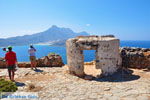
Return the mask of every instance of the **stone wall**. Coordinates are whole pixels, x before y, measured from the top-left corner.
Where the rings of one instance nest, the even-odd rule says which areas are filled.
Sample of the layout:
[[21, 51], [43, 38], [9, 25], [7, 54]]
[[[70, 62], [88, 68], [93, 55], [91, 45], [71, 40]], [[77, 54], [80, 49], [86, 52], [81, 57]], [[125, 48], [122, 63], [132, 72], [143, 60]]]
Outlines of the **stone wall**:
[[123, 67], [130, 68], [140, 68], [138, 69], [145, 68], [150, 68], [150, 49], [140, 48], [126, 47], [122, 48], [121, 49], [122, 64]]
[[[37, 66], [40, 67], [62, 67], [64, 64], [62, 59], [60, 55], [54, 54], [48, 54], [50, 55], [37, 59]], [[18, 66], [22, 68], [30, 68], [31, 67], [30, 62], [18, 62]], [[6, 68], [6, 63], [1, 57], [0, 60], [0, 68]]]

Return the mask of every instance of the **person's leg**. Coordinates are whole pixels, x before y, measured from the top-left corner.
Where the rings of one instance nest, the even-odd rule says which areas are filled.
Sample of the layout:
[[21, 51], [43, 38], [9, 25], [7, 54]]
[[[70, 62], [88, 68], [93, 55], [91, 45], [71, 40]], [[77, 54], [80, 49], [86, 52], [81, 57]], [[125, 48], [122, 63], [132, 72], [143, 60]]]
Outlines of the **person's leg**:
[[36, 66], [37, 68], [37, 64], [35, 60], [34, 64], [34, 68], [37, 69]]
[[31, 55], [30, 57], [31, 69], [35, 68], [34, 67], [33, 61], [33, 57]]
[[34, 62], [31, 61], [31, 67], [33, 70], [34, 66]]
[[34, 67], [36, 70], [36, 58], [37, 57], [33, 56]]
[[14, 81], [14, 79], [15, 71], [13, 70], [11, 70], [12, 74], [11, 75], [11, 80]]
[[11, 81], [11, 71], [12, 70], [8, 69], [9, 78]]
[[35, 62], [33, 62], [33, 68], [35, 68]]

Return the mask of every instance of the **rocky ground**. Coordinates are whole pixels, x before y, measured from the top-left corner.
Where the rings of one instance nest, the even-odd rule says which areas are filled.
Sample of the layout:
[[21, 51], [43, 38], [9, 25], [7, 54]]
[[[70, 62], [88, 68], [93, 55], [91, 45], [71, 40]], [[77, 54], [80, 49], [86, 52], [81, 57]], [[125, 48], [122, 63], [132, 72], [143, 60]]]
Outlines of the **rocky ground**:
[[[128, 74], [122, 71], [122, 72], [115, 75], [111, 77], [103, 78], [96, 78], [96, 77], [92, 80], [87, 80], [68, 74], [67, 68], [66, 66], [62, 68], [55, 67], [51, 68], [46, 67], [42, 68], [38, 68], [38, 70], [34, 71], [29, 68], [20, 68], [16, 73], [15, 80], [16, 78], [16, 83], [18, 86], [18, 91], [25, 92], [38, 92], [39, 98], [39, 100], [150, 100], [150, 71], [145, 69], [141, 70], [135, 69], [131, 69]], [[86, 65], [85, 68], [85, 72], [89, 75], [97, 76], [100, 72], [100, 70], [96, 70], [93, 65]], [[7, 74], [7, 70], [5, 69], [0, 69], [0, 77], [4, 77], [4, 78], [8, 79]]]

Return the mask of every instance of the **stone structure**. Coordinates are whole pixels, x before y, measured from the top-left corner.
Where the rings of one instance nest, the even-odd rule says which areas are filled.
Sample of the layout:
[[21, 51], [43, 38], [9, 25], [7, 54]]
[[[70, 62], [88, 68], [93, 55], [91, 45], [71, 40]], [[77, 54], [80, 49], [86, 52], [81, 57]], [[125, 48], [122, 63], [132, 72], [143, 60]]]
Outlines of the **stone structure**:
[[119, 48], [120, 44], [119, 39], [117, 39], [113, 36], [80, 36], [78, 37], [69, 39], [66, 41], [67, 51], [67, 64], [69, 68], [70, 73], [72, 73], [76, 75], [81, 77], [85, 75], [84, 70], [84, 59], [83, 50], [96, 50], [96, 67], [97, 69], [101, 69], [102, 73], [102, 75], [106, 76], [115, 73], [120, 66], [121, 64], [121, 59], [119, 51]]

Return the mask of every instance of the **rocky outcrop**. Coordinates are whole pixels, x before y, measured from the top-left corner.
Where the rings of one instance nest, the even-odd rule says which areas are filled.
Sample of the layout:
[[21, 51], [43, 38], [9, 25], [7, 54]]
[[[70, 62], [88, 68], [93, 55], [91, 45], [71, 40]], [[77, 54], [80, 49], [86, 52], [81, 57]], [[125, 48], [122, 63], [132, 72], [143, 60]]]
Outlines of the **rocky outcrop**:
[[64, 64], [62, 60], [61, 56], [60, 56], [56, 54], [49, 54], [49, 55], [44, 57], [37, 60], [37, 66], [42, 67], [60, 67], [64, 65]]
[[121, 48], [122, 65], [123, 67], [130, 68], [140, 68], [138, 69], [145, 68], [150, 68], [150, 49], [142, 48], [125, 47], [123, 48]]
[[18, 65], [18, 67], [23, 68], [30, 68], [31, 66], [30, 62], [19, 62]]
[[[37, 66], [40, 67], [62, 67], [64, 64], [62, 59], [61, 56], [53, 53], [54, 54], [50, 54], [47, 56], [37, 59]], [[19, 62], [18, 65], [18, 67], [24, 68], [28, 68], [32, 66], [31, 65], [30, 62]], [[0, 58], [0, 68], [5, 68], [6, 67], [6, 63], [3, 58]]]

